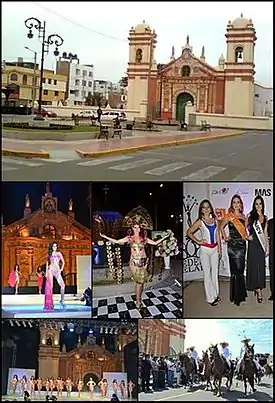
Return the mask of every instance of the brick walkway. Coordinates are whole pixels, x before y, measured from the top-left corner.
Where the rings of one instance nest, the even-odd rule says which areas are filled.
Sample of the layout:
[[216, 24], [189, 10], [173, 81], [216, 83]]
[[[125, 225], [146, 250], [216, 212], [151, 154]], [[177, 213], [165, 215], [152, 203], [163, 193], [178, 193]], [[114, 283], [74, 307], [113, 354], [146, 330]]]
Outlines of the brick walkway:
[[241, 131], [224, 129], [220, 129], [209, 132], [203, 132], [199, 131], [195, 132], [169, 132], [167, 131], [158, 133], [136, 132], [134, 136], [122, 138], [123, 139], [109, 139], [108, 141], [104, 139], [96, 140], [62, 141], [44, 140], [23, 140], [2, 138], [2, 150], [10, 150], [26, 152], [34, 152], [51, 151], [56, 149], [77, 150], [82, 154], [97, 153], [108, 151], [121, 150], [121, 151], [133, 148], [143, 147], [158, 146], [173, 143], [188, 141], [199, 139], [216, 138], [233, 135]]

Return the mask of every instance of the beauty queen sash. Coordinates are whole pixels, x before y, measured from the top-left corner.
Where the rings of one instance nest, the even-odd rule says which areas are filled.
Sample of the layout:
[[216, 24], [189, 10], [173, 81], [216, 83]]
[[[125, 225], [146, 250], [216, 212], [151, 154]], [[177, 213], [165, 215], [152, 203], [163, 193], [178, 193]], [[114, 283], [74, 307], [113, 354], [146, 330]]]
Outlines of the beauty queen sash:
[[247, 240], [247, 234], [245, 226], [236, 216], [235, 214], [231, 213], [227, 213], [227, 216], [230, 220], [238, 232], [241, 236], [243, 240]]
[[264, 231], [263, 231], [261, 223], [258, 220], [253, 223], [253, 227], [258, 239], [260, 244], [265, 252], [266, 249], [265, 242], [265, 240]]

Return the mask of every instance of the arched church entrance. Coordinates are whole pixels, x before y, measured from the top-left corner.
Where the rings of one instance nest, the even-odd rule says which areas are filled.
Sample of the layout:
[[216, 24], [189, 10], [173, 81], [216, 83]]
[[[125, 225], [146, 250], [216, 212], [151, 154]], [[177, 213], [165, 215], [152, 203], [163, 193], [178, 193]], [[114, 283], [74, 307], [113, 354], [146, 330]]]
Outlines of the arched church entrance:
[[194, 100], [193, 96], [190, 93], [184, 92], [180, 94], [179, 94], [177, 98], [176, 107], [176, 120], [180, 121], [181, 122], [185, 122], [185, 109], [187, 102], [191, 101], [190, 102], [194, 105]]
[[100, 376], [98, 374], [92, 373], [88, 373], [86, 374], [85, 375], [83, 380], [84, 384], [84, 390], [88, 390], [89, 389], [87, 385], [88, 381], [89, 383], [89, 381], [91, 377], [96, 384], [100, 381]]

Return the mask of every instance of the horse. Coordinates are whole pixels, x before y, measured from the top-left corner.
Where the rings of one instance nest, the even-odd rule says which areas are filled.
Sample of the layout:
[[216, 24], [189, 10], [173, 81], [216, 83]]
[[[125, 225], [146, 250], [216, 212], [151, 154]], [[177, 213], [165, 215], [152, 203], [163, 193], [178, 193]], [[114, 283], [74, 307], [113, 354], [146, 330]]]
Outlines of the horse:
[[208, 390], [209, 383], [212, 391], [213, 390], [213, 386], [211, 382], [211, 371], [212, 373], [211, 362], [208, 353], [207, 349], [206, 351], [202, 351], [202, 361], [204, 365], [204, 371], [203, 369], [204, 377], [205, 382], [206, 380], [206, 385], [205, 390]]
[[188, 381], [191, 383], [191, 388], [193, 385], [196, 372], [195, 362], [189, 357], [187, 353], [184, 353], [178, 356], [180, 361], [184, 366], [185, 367]]
[[233, 367], [229, 370], [224, 360], [221, 356], [218, 349], [218, 344], [214, 345], [213, 345], [208, 349], [211, 353], [213, 358], [212, 365], [212, 372], [214, 379], [213, 384], [215, 389], [213, 394], [217, 394], [217, 398], [221, 396], [221, 388], [222, 378], [225, 377], [227, 378], [226, 386], [229, 392], [230, 390], [232, 385], [233, 375]]
[[265, 364], [264, 367], [265, 373], [267, 377], [269, 377], [273, 376], [273, 371], [272, 367], [268, 364]]
[[254, 361], [253, 360], [254, 344], [253, 346], [246, 348], [244, 356], [241, 363], [241, 371], [243, 376], [244, 388], [244, 392], [247, 397], [247, 381], [248, 381], [250, 385], [253, 392], [253, 393], [257, 391], [256, 390], [254, 386], [254, 378], [256, 374], [256, 370]]

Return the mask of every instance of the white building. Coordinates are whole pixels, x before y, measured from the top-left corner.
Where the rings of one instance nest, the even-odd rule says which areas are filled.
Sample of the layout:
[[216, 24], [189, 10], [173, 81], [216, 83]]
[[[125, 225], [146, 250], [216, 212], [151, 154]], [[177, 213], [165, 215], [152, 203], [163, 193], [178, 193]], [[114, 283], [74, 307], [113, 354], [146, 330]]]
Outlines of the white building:
[[93, 94], [94, 82], [94, 65], [82, 65], [78, 63], [73, 63], [72, 61], [62, 60], [60, 59], [57, 63], [57, 73], [62, 74], [66, 74], [68, 78], [67, 91], [67, 96], [66, 100], [68, 104], [75, 105], [84, 105], [85, 101], [88, 96]]
[[254, 83], [254, 116], [273, 116], [273, 87], [264, 85], [258, 83]]
[[109, 92], [113, 91], [113, 85], [111, 81], [101, 80], [94, 80], [94, 93], [98, 93], [102, 95], [107, 101]]

